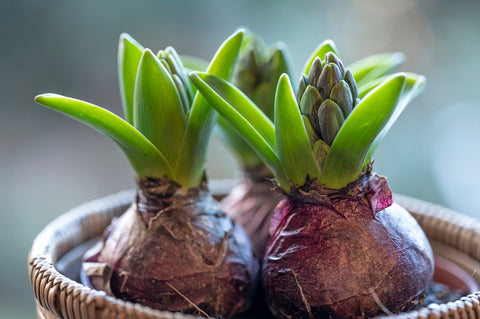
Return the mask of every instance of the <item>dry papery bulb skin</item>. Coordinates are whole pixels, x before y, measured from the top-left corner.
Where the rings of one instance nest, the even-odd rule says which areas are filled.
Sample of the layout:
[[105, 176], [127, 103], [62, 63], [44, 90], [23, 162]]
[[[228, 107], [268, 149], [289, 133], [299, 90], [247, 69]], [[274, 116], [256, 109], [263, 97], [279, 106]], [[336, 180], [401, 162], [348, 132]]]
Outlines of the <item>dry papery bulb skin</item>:
[[283, 197], [281, 192], [277, 190], [270, 172], [264, 165], [261, 166], [246, 168], [239, 184], [235, 186], [221, 202], [222, 208], [238, 223], [243, 226], [246, 232], [251, 239], [255, 254], [262, 260], [264, 255], [269, 236], [270, 221], [272, 217], [274, 209]]
[[279, 318], [361, 318], [384, 314], [385, 309], [396, 313], [420, 306], [433, 275], [433, 254], [428, 240], [414, 218], [404, 209], [391, 201], [391, 192], [383, 177], [368, 172], [357, 181], [340, 190], [328, 190], [314, 181], [309, 182], [300, 189], [292, 193], [280, 203], [275, 212], [271, 228], [271, 235], [263, 265], [263, 278], [271, 311]]
[[110, 279], [90, 277], [90, 282], [97, 289], [108, 290], [115, 296], [124, 300], [141, 303], [156, 309], [189, 314], [215, 316], [229, 318], [248, 309], [250, 305], [255, 283], [258, 264], [252, 253], [251, 243], [242, 227], [238, 226], [224, 213], [205, 187], [186, 190], [168, 179], [149, 179], [138, 182], [137, 200], [128, 210], [109, 227], [97, 249], [90, 252], [86, 261], [89, 267], [102, 267], [106, 265], [113, 265]]

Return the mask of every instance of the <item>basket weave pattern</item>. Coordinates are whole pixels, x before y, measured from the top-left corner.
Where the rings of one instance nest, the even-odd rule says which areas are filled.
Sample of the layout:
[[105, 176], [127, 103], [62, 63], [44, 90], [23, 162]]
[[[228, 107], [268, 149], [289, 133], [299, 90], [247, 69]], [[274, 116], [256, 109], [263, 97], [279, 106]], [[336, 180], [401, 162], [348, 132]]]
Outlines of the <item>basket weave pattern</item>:
[[[79, 206], [61, 216], [48, 225], [35, 239], [28, 260], [30, 278], [37, 304], [37, 317], [43, 319], [60, 318], [81, 319], [106, 318], [179, 319], [196, 318], [185, 314], [158, 311], [147, 307], [113, 298], [100, 291], [93, 290], [59, 273], [55, 267], [56, 262], [67, 252], [90, 239], [100, 236], [113, 218], [122, 214], [131, 203], [134, 197], [134, 191], [124, 191]], [[475, 219], [462, 215], [440, 206], [401, 195], [395, 195], [395, 201], [407, 209], [418, 221], [430, 240], [440, 243], [467, 255], [476, 261], [480, 261], [480, 222]], [[480, 291], [461, 298], [457, 301], [439, 305], [433, 304], [412, 312], [389, 316], [393, 318], [480, 318]], [[480, 277], [480, 273], [475, 276]]]

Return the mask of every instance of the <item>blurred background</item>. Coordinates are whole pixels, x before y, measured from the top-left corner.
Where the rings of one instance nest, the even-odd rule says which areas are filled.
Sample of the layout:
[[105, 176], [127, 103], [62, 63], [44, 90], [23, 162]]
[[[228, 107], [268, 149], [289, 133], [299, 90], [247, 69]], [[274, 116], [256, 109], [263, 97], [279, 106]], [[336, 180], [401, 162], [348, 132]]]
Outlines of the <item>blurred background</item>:
[[[172, 44], [179, 53], [210, 59], [219, 44], [239, 26], [245, 26], [263, 36], [267, 43], [283, 40], [288, 45], [299, 70], [312, 50], [327, 37], [334, 40], [346, 64], [370, 54], [397, 51], [405, 52], [409, 60], [402, 69], [427, 75], [428, 84], [427, 90], [406, 109], [375, 154], [375, 171], [388, 176], [393, 191], [437, 203], [480, 218], [476, 200], [480, 195], [480, 143], [480, 93], [478, 77], [480, 70], [480, 1], [425, 0], [285, 1], [226, 0], [182, 1], [165, 0], [117, 1], [110, 0], [56, 1], [1, 0], [0, 5], [0, 311], [2, 318], [35, 318], [33, 296], [28, 279], [26, 261], [31, 242], [46, 224], [67, 210], [86, 201], [134, 186], [132, 169], [116, 145], [98, 133], [72, 120], [35, 104], [32, 98], [39, 93], [54, 92], [86, 100], [105, 107], [117, 114], [121, 114], [116, 59], [118, 38], [121, 32], [127, 32], [145, 46], [156, 51]], [[207, 166], [209, 178], [231, 178], [236, 176], [236, 162], [215, 137], [210, 144]]]

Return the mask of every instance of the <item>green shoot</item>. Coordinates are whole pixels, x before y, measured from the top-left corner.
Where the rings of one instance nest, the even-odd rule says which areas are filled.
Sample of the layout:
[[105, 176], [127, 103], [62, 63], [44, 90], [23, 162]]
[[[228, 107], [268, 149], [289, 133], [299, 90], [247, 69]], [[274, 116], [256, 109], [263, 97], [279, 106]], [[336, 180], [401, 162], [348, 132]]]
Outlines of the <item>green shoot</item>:
[[206, 70], [208, 66], [209, 62], [193, 56], [187, 55], [182, 55], [180, 58], [185, 68], [191, 71], [198, 71], [202, 72]]
[[125, 119], [131, 124], [133, 124], [133, 101], [135, 81], [139, 63], [144, 50], [143, 46], [133, 39], [130, 35], [124, 33], [120, 35], [118, 54], [118, 66], [119, 84], [120, 92]]
[[[273, 124], [257, 106], [242, 92], [231, 84], [213, 75], [206, 73], [197, 73], [195, 72], [190, 75], [191, 80], [202, 94], [215, 108], [223, 118], [229, 122], [235, 129], [257, 153], [258, 155], [272, 171], [276, 177], [278, 182], [287, 187], [288, 181], [286, 174], [276, 152], [275, 132]], [[253, 122], [248, 120], [253, 118]], [[264, 132], [264, 136], [259, 132]]]
[[315, 160], [301, 114], [296, 102], [295, 94], [291, 86], [288, 76], [284, 74], [281, 77], [278, 84], [275, 101], [275, 129], [277, 144], [277, 153], [280, 161], [283, 165], [289, 180], [297, 187], [302, 186], [305, 182], [307, 176], [311, 178], [317, 178], [321, 175]]
[[[75, 119], [99, 131], [117, 143], [126, 155], [139, 178], [169, 178], [186, 188], [198, 187], [202, 184], [205, 153], [215, 117], [215, 112], [200, 94], [194, 95], [195, 91], [187, 75], [187, 71], [173, 48], [169, 47], [155, 55], [149, 50], [145, 49], [128, 35], [122, 34], [119, 47], [119, 77], [120, 89], [126, 120], [122, 119], [105, 109], [83, 101], [52, 94], [44, 94], [36, 97], [35, 101]], [[227, 39], [220, 47], [208, 68], [209, 72], [224, 78], [229, 78], [236, 62], [244, 32], [240, 30]]]
[[[231, 82], [256, 104], [269, 119], [273, 120], [274, 110], [275, 91], [280, 75], [284, 73], [290, 74], [293, 68], [289, 53], [285, 44], [281, 42], [276, 43], [267, 47], [263, 40], [257, 35], [247, 31], [243, 41], [238, 62], [235, 69]], [[239, 161], [242, 168], [247, 171], [251, 168], [263, 165], [262, 161], [256, 153], [224, 118], [219, 117], [217, 121], [217, 131], [219, 135], [230, 148]]]
[[[237, 130], [271, 170], [275, 176], [280, 187], [286, 192], [292, 191], [291, 187], [299, 188], [309, 179], [318, 179], [321, 184], [330, 189], [340, 189], [359, 178], [376, 148], [410, 100], [420, 93], [424, 86], [424, 77], [411, 73], [402, 73], [386, 76], [389, 71], [401, 62], [401, 55], [396, 53], [392, 54], [378, 55], [354, 64], [357, 74], [345, 69], [334, 53], [335, 49], [332, 41], [326, 41], [317, 48], [304, 66], [309, 75], [302, 76], [300, 91], [295, 95], [286, 74], [281, 77], [276, 89], [275, 110], [275, 141], [271, 140], [271, 126], [268, 122], [262, 124], [264, 116], [258, 107], [236, 87], [219, 78], [207, 73], [191, 73], [190, 78], [199, 91], [232, 127]], [[357, 91], [354, 77], [365, 79], [362, 88]], [[319, 61], [318, 56], [325, 52], [325, 61]], [[266, 135], [264, 124], [268, 129]]]
[[182, 144], [183, 133], [185, 129], [185, 116], [179, 94], [172, 77], [159, 60], [151, 51], [146, 49], [140, 61], [138, 73], [135, 85], [134, 106], [134, 126], [148, 138], [165, 156], [170, 163], [175, 163], [175, 159], [178, 158], [180, 150], [178, 146]]
[[[197, 94], [193, 102], [189, 117], [188, 117], [182, 145], [180, 155], [176, 163], [175, 169], [178, 173], [178, 182], [188, 188], [199, 185], [203, 177], [205, 158], [208, 141], [216, 119], [217, 115], [207, 101], [201, 94]], [[244, 32], [242, 30], [237, 32], [226, 40], [213, 58], [206, 71], [225, 79], [229, 79], [232, 75], [235, 64], [237, 60]]]
[[400, 52], [396, 52], [391, 54], [387, 53], [374, 55], [366, 57], [351, 64], [348, 66], [354, 75], [357, 86], [360, 87], [365, 84], [369, 82], [385, 75], [389, 73], [394, 69], [403, 64], [405, 60], [405, 55]]

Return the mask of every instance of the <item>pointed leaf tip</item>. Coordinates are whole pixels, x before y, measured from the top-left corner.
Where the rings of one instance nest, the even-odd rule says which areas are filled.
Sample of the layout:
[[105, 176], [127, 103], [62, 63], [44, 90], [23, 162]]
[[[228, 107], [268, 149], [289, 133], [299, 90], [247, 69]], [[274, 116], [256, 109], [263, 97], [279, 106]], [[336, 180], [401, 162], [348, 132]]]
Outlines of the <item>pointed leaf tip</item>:
[[181, 150], [181, 143], [185, 127], [185, 118], [181, 98], [171, 75], [161, 62], [151, 50], [145, 49], [139, 64], [138, 72], [135, 84], [134, 97], [133, 123], [135, 127], [157, 147], [165, 156], [170, 163], [175, 163]]
[[133, 124], [133, 104], [134, 84], [140, 59], [144, 50], [143, 46], [126, 33], [122, 33], [119, 40], [118, 53], [117, 57], [118, 63], [118, 71], [120, 94], [125, 118], [129, 123]]
[[150, 61], [157, 59], [156, 56], [150, 49], [146, 48], [147, 49], [144, 49], [143, 53], [144, 57], [149, 58], [147, 59], [151, 59]]
[[121, 33], [119, 37], [119, 40], [122, 41], [137, 42], [127, 33]]
[[328, 39], [319, 44], [306, 61], [302, 71], [302, 74], [308, 74], [315, 58], [318, 57], [322, 60], [324, 59], [326, 53], [331, 52], [335, 53], [338, 57], [337, 51], [338, 52], [335, 44], [332, 40]]
[[290, 88], [291, 84], [290, 86], [290, 80], [288, 74], [284, 73], [282, 73], [280, 77], [279, 82], [281, 81], [282, 82], [282, 86], [288, 85]]
[[44, 99], [52, 98], [56, 97], [60, 97], [61, 96], [53, 93], [43, 93], [45, 94], [40, 94], [35, 96], [34, 99], [35, 102], [41, 104], [43, 104]]
[[422, 92], [426, 87], [427, 86], [427, 82], [426, 77], [422, 75], [418, 75], [418, 76], [415, 81], [415, 83], [417, 90], [419, 90], [417, 94]]
[[393, 61], [398, 64], [402, 64], [406, 61], [406, 57], [404, 53], [399, 51], [397, 52], [392, 53], [392, 61]]
[[396, 52], [392, 53], [384, 53], [368, 56], [353, 63], [348, 67], [353, 74], [358, 86], [359, 87], [363, 86], [371, 81], [375, 80], [387, 74], [404, 63], [406, 59], [405, 55], [401, 52]]
[[175, 181], [175, 175], [171, 167], [163, 155], [150, 141], [131, 125], [124, 120], [107, 110], [93, 104], [83, 101], [55, 94], [42, 94], [35, 97], [36, 102], [66, 115], [95, 129], [108, 137], [119, 145], [126, 155], [139, 177], [163, 177], [166, 175]]

